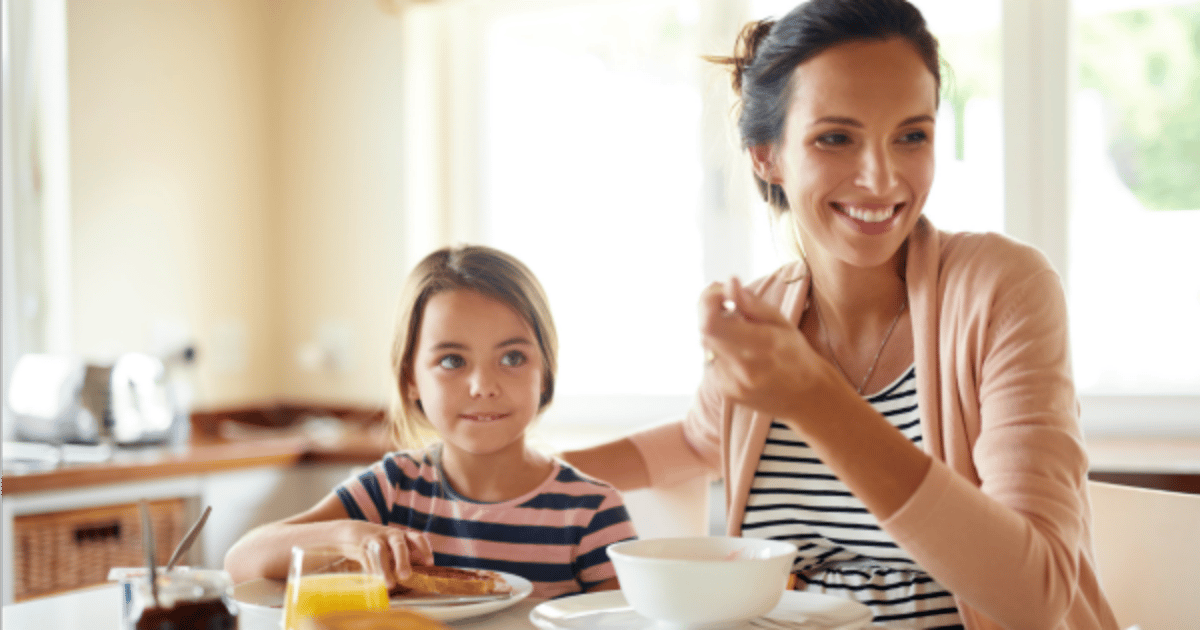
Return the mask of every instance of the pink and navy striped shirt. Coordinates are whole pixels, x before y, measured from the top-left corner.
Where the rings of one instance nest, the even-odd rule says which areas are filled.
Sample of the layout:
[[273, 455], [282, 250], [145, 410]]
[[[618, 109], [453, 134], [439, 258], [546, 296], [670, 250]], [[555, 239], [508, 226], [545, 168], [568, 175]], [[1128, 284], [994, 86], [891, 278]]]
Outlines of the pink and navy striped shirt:
[[637, 537], [621, 496], [609, 485], [586, 476], [557, 459], [551, 473], [543, 483], [525, 495], [499, 503], [481, 503], [462, 496], [446, 483], [439, 464], [440, 444], [422, 450], [393, 452], [360, 474], [342, 483], [336, 491], [351, 518], [425, 532], [432, 544], [435, 565], [488, 569], [520, 575], [534, 584], [532, 596], [547, 598], [580, 592], [617, 575], [605, 549], [611, 544]]

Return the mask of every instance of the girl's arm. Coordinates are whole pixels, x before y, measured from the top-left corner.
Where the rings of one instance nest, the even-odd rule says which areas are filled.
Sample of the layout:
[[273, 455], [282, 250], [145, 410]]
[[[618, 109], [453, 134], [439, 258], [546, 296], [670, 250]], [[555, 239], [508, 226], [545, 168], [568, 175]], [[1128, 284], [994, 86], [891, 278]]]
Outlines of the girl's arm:
[[617, 578], [611, 578], [596, 585], [587, 590], [587, 592], [592, 592], [612, 590], [620, 590], [620, 585]]
[[380, 544], [381, 558], [389, 588], [411, 574], [411, 564], [432, 564], [433, 558], [430, 543], [422, 534], [401, 528], [350, 519], [339, 497], [333, 491], [310, 509], [297, 515], [253, 529], [236, 542], [226, 554], [224, 565], [235, 583], [257, 578], [286, 579], [290, 560], [290, 551], [293, 546], [332, 544], [365, 545], [373, 539]]

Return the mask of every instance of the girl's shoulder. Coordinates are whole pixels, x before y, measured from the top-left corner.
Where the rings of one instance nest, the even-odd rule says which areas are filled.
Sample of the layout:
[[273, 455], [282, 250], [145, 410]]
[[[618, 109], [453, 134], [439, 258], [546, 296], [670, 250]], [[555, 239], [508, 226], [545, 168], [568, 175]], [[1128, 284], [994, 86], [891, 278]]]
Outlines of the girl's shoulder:
[[404, 449], [387, 452], [375, 466], [388, 470], [396, 470], [410, 477], [419, 477], [424, 469], [437, 469], [435, 444], [421, 449]]
[[577, 491], [586, 493], [609, 492], [616, 494], [616, 489], [608, 483], [591, 476], [575, 468], [568, 463], [558, 458], [552, 458], [555, 465], [549, 484], [556, 486], [574, 487]]

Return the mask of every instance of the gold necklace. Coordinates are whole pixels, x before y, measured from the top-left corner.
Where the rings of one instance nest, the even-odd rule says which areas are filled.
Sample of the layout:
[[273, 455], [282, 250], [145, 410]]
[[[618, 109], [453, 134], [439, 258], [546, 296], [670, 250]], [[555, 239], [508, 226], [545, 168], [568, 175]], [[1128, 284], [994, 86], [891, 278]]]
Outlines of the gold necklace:
[[[856, 390], [859, 395], [863, 395], [863, 390], [876, 369], [884, 348], [907, 305], [907, 296], [905, 296], [902, 306], [889, 326], [866, 374]], [[816, 313], [818, 326], [825, 345], [834, 365], [848, 382], [852, 382], [852, 380], [840, 364], [832, 348], [829, 336], [823, 322], [818, 301], [814, 296], [812, 300]]]

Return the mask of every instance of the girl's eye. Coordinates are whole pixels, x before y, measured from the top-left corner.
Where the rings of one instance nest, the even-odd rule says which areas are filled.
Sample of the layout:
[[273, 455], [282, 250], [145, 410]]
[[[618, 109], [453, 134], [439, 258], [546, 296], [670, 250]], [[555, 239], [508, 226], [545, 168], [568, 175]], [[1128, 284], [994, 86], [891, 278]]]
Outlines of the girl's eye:
[[850, 144], [851, 140], [850, 136], [844, 133], [838, 132], [830, 132], [816, 137], [816, 144], [828, 147], [838, 147]]
[[501, 364], [510, 367], [517, 367], [526, 363], [527, 359], [526, 355], [520, 351], [514, 350], [505, 354], [501, 359]]
[[441, 358], [438, 362], [439, 367], [450, 370], [459, 368], [465, 365], [465, 360], [460, 355], [454, 354], [450, 354]]

